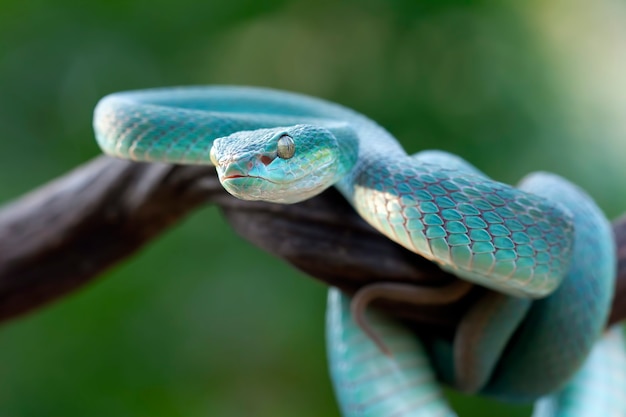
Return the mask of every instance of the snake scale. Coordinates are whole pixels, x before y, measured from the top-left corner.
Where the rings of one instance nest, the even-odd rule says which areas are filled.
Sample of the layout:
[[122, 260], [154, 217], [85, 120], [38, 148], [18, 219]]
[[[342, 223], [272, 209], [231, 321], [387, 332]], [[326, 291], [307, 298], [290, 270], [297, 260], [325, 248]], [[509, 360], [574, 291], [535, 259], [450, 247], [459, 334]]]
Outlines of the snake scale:
[[[326, 334], [330, 373], [343, 416], [454, 416], [441, 393], [440, 380], [464, 392], [515, 402], [536, 402], [535, 416], [588, 417], [591, 410], [604, 409], [602, 416], [626, 416], [626, 405], [619, 390], [626, 387], [626, 359], [619, 329], [602, 336], [613, 292], [616, 258], [610, 224], [591, 198], [576, 186], [555, 175], [539, 172], [526, 177], [517, 188], [494, 181], [460, 158], [437, 150], [408, 155], [390, 133], [368, 118], [352, 110], [324, 100], [288, 92], [251, 87], [211, 86], [155, 89], [117, 93], [102, 98], [95, 110], [94, 127], [99, 146], [109, 155], [141, 161], [215, 165], [223, 188], [238, 198], [291, 204], [313, 196], [334, 185], [369, 224], [398, 244], [429, 259], [464, 280], [435, 290], [397, 283], [380, 283], [366, 286], [350, 298], [331, 288], [328, 299]], [[453, 342], [439, 340], [421, 341], [418, 336], [366, 307], [376, 298], [435, 304], [448, 302], [469, 288], [465, 281], [494, 290], [476, 303], [461, 322]]]

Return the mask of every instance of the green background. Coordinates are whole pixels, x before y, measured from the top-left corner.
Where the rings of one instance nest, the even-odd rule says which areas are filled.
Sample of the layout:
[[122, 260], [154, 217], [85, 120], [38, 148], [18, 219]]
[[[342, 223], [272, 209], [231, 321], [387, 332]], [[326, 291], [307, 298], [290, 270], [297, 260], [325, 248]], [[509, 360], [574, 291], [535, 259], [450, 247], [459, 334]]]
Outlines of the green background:
[[[549, 170], [563, 175], [587, 189], [612, 218], [626, 207], [624, 154], [626, 127], [626, 2], [614, 0], [529, 1], [525, 2], [374, 0], [315, 1], [69, 0], [0, 0], [0, 201], [8, 201], [98, 155], [91, 129], [91, 112], [99, 97], [113, 91], [180, 84], [254, 84], [304, 92], [352, 106], [386, 126], [412, 152], [435, 147], [461, 155], [495, 178], [512, 184], [532, 170]], [[0, 328], [0, 415], [16, 417], [43, 416], [338, 416], [326, 371], [323, 337], [324, 287], [236, 237], [213, 207], [197, 212], [135, 257], [74, 295]], [[454, 405], [466, 415], [497, 415], [495, 404], [454, 397]], [[511, 413], [528, 414], [528, 409], [507, 409]]]

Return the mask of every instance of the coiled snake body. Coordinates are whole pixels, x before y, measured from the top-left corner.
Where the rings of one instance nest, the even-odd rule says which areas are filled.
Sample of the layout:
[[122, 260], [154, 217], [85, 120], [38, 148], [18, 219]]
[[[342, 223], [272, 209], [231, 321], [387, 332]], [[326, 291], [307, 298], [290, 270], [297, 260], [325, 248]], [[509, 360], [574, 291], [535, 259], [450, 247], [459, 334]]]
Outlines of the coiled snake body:
[[[292, 93], [248, 87], [186, 87], [118, 93], [102, 98], [95, 111], [94, 126], [100, 148], [110, 155], [142, 161], [216, 165], [223, 187], [238, 198], [291, 203], [310, 198], [334, 184], [363, 218], [383, 234], [404, 247], [430, 259], [462, 279], [495, 290], [474, 306], [460, 325], [453, 345], [437, 341], [426, 354], [417, 336], [375, 314], [364, 312], [368, 302], [377, 297], [429, 303], [442, 302], [465, 290], [462, 282], [436, 291], [395, 283], [367, 285], [351, 299], [330, 289], [327, 316], [327, 339], [330, 367], [334, 388], [344, 416], [423, 416], [454, 415], [443, 399], [434, 375], [463, 391], [516, 401], [533, 401], [551, 394], [536, 407], [536, 415], [583, 416], [581, 407], [572, 407], [568, 396], [607, 377], [592, 358], [582, 365], [602, 333], [612, 295], [616, 253], [608, 220], [584, 192], [556, 175], [540, 173], [527, 177], [517, 189], [490, 179], [460, 158], [441, 152], [424, 152], [409, 157], [391, 134], [371, 120], [351, 110], [326, 101]], [[612, 355], [625, 369], [620, 336], [612, 333], [594, 349]], [[610, 410], [625, 414], [624, 405]], [[594, 377], [574, 376], [578, 371]]]

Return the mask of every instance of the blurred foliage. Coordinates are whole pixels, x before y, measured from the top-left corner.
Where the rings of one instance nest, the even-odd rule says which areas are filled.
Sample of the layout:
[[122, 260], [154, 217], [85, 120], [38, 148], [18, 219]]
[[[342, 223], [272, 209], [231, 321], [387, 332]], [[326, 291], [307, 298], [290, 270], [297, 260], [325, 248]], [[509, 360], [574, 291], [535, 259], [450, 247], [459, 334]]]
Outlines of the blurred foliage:
[[[620, 192], [626, 175], [624, 166], [626, 87], [623, 74], [626, 61], [626, 4], [617, 0], [504, 2], [457, 0], [234, 1], [152, 0], [0, 0], [0, 201], [9, 201], [98, 154], [91, 130], [91, 112], [99, 97], [112, 91], [181, 84], [255, 84], [305, 92], [342, 103], [367, 114], [396, 134], [410, 152], [434, 147], [457, 153], [501, 181], [514, 182], [531, 170], [548, 170], [564, 175], [588, 190], [611, 217], [626, 208], [626, 193]], [[213, 208], [195, 214], [135, 258], [70, 298], [1, 328], [0, 341], [0, 416], [338, 416], [326, 371], [323, 336], [324, 288], [236, 237]], [[454, 405], [466, 415], [492, 414], [527, 415], [529, 411], [453, 396]]]

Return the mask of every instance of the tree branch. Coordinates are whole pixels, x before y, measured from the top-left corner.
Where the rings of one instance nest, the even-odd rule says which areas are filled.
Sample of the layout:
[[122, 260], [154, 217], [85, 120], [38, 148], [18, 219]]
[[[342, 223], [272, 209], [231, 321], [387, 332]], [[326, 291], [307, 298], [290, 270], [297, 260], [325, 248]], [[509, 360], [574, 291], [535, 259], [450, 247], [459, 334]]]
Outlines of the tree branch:
[[[436, 265], [390, 241], [365, 223], [335, 190], [329, 190], [317, 197], [299, 204], [283, 205], [238, 200], [226, 193], [219, 183], [212, 167], [201, 167], [135, 163], [102, 156], [0, 208], [0, 321], [27, 312], [59, 298], [95, 278], [107, 268], [128, 257], [170, 226], [198, 207], [208, 203], [218, 204], [234, 230], [251, 242], [308, 274], [330, 285], [351, 293], [367, 283], [381, 281], [407, 282], [417, 285], [442, 286], [457, 278], [440, 270]], [[466, 297], [450, 305], [439, 307], [419, 307], [401, 303], [379, 302], [377, 306], [420, 327], [425, 331], [449, 335], [468, 306], [485, 290], [476, 287]], [[613, 223], [619, 252], [618, 279], [610, 323], [626, 318], [626, 215]]]

